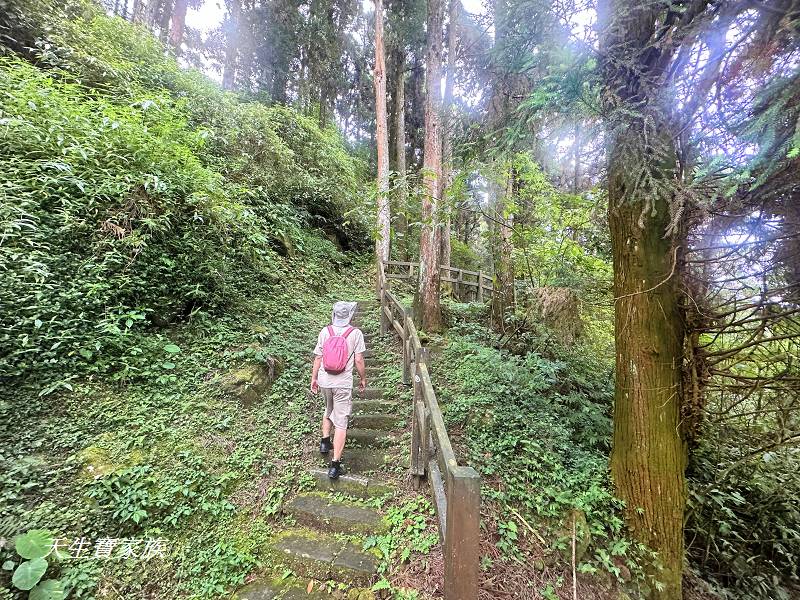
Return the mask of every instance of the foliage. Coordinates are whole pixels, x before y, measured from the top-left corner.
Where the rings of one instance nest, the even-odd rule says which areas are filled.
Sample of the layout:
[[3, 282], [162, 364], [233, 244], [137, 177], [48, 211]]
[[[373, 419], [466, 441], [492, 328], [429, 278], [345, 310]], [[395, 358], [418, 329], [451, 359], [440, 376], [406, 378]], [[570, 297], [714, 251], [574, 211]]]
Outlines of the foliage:
[[[416, 554], [428, 554], [439, 541], [439, 536], [434, 528], [433, 521], [435, 514], [431, 503], [420, 495], [395, 506], [390, 506], [386, 512], [386, 519], [389, 525], [389, 531], [384, 534], [369, 536], [364, 543], [365, 550], [373, 548], [379, 551], [381, 560], [379, 571], [383, 577], [372, 589], [376, 591], [392, 587], [386, 578], [390, 575], [388, 571], [391, 565], [400, 565], [406, 563]], [[395, 590], [402, 597], [403, 591]]]
[[570, 194], [557, 189], [528, 153], [520, 153], [515, 156], [514, 169], [519, 179], [519, 194], [510, 208], [516, 218], [514, 259], [516, 272], [534, 286], [570, 287], [583, 294], [602, 292], [609, 289], [611, 280], [610, 245], [605, 218], [605, 198], [603, 193], [595, 190], [582, 194]]
[[478, 253], [468, 245], [457, 239], [451, 238], [451, 266], [467, 270], [476, 271], [482, 269], [484, 262]]
[[63, 582], [53, 579], [42, 580], [49, 566], [46, 557], [50, 554], [54, 540], [52, 535], [49, 531], [41, 529], [33, 529], [17, 536], [14, 541], [14, 545], [17, 555], [24, 560], [17, 565], [15, 559], [7, 559], [3, 562], [2, 569], [12, 571], [11, 582], [18, 590], [27, 591], [29, 600], [63, 600], [66, 595]]
[[703, 446], [694, 452], [688, 474], [689, 494], [686, 535], [688, 556], [704, 572], [715, 574], [711, 577], [720, 587], [724, 598], [740, 598], [746, 595], [751, 598], [784, 600], [793, 597], [793, 591], [785, 582], [797, 581], [800, 558], [800, 514], [796, 500], [800, 490], [796, 451], [790, 447], [765, 453], [755, 460], [742, 461], [741, 457], [757, 451], [741, 437], [731, 438], [730, 432], [710, 430]]
[[[191, 322], [170, 330], [170, 341], [160, 331], [143, 331], [136, 335], [137, 344], [159, 349], [174, 365], [172, 379], [161, 379], [156, 372], [139, 376], [135, 385], [109, 385], [104, 381], [73, 380], [73, 391], [63, 390], [41, 397], [33, 383], [19, 386], [0, 407], [0, 514], [51, 531], [54, 537], [121, 538], [163, 537], [168, 540], [168, 553], [163, 560], [132, 561], [62, 560], [58, 578], [77, 600], [96, 596], [100, 581], [111, 581], [123, 597], [134, 597], [148, 591], [161, 597], [215, 598], [228, 595], [259, 565], [269, 564], [265, 549], [281, 518], [279, 508], [286, 497], [304, 486], [304, 441], [313, 434], [310, 419], [317, 410], [306, 394], [308, 367], [305, 358], [329, 312], [332, 301], [343, 297], [364, 298], [371, 291], [359, 292], [366, 277], [360, 268], [336, 272], [323, 252], [315, 259], [320, 265], [306, 264], [277, 283], [254, 281], [255, 274], [244, 274], [240, 283], [249, 301], [215, 318], [200, 312]], [[276, 355], [286, 362], [282, 375], [256, 405], [246, 410], [215, 383], [215, 376]], [[0, 572], [0, 588], [6, 580]]]
[[241, 298], [239, 276], [245, 270], [267, 280], [282, 268], [278, 256], [326, 255], [340, 262], [344, 260], [327, 240], [324, 245], [303, 228], [322, 227], [341, 247], [362, 248], [363, 233], [358, 215], [342, 216], [355, 207], [362, 169], [346, 152], [339, 135], [286, 108], [243, 103], [195, 73], [182, 71], [151, 35], [119, 19], [107, 18], [92, 4], [77, 1], [62, 5], [36, 4], [37, 18], [27, 20], [14, 35], [36, 41], [28, 56], [46, 71], [13, 57], [0, 58], [0, 164], [6, 177], [5, 193], [0, 203], [0, 267], [9, 286], [1, 301], [4, 348], [0, 371], [6, 377], [41, 371], [51, 380], [43, 392], [66, 387], [80, 374], [115, 372], [123, 378], [140, 375], [165, 362], [159, 346], [142, 347], [135, 339], [138, 332], [195, 317], [198, 310], [215, 312]]
[[446, 387], [440, 390], [449, 429], [463, 432], [457, 438], [464, 448], [464, 459], [481, 473], [484, 483], [482, 495], [499, 506], [501, 517], [498, 525], [499, 545], [509, 557], [518, 555], [519, 513], [557, 535], [569, 513], [575, 509], [585, 514], [594, 554], [589, 563], [617, 573], [619, 569], [612, 559], [629, 560], [629, 544], [625, 542], [619, 502], [611, 491], [607, 461], [611, 431], [610, 410], [612, 393], [609, 363], [577, 348], [568, 350], [549, 344], [539, 344], [539, 348], [549, 348], [547, 354], [531, 350], [520, 357], [486, 345], [494, 336], [482, 326], [474, 323], [460, 322], [450, 328], [442, 362], [435, 365], [434, 379], [446, 382]]

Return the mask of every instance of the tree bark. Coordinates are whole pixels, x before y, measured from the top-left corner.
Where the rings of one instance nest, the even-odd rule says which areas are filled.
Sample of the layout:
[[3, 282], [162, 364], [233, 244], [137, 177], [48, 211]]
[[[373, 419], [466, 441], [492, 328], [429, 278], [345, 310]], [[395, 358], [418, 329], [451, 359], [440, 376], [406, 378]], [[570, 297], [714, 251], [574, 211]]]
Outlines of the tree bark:
[[[374, 76], [376, 99], [377, 172], [377, 221], [376, 244], [376, 258], [379, 263], [389, 261], [390, 243], [390, 219], [388, 126], [386, 88], [386, 72], [383, 33], [383, 5], [382, 0], [375, 0], [375, 61]], [[383, 285], [384, 281], [378, 281], [379, 288]]]
[[162, 7], [162, 11], [160, 15], [159, 32], [159, 38], [162, 43], [167, 43], [168, 41], [170, 30], [170, 21], [173, 10], [173, 4], [172, 0], [165, 0]]
[[398, 53], [398, 59], [395, 65], [395, 97], [394, 101], [395, 157], [395, 169], [397, 176], [396, 188], [397, 194], [396, 235], [397, 240], [396, 247], [400, 260], [409, 261], [408, 240], [408, 222], [406, 216], [407, 203], [406, 158], [405, 102], [405, 53], [402, 48]]
[[494, 208], [494, 220], [492, 224], [490, 245], [493, 257], [494, 269], [493, 291], [491, 306], [491, 318], [492, 326], [495, 330], [503, 333], [508, 316], [515, 311], [515, 272], [513, 260], [513, 237], [514, 215], [507, 210], [507, 203], [514, 195], [515, 190], [513, 169], [509, 168], [503, 170], [501, 181], [490, 184], [491, 201]]
[[[684, 339], [683, 322], [678, 301], [678, 283], [673, 261], [678, 259], [671, 240], [664, 236], [669, 214], [666, 202], [656, 206], [657, 216], [645, 217], [644, 227], [640, 227], [640, 218], [645, 212], [644, 203], [626, 197], [625, 185], [618, 174], [609, 176], [609, 219], [612, 241], [614, 272], [616, 365], [613, 448], [611, 458], [611, 469], [617, 493], [626, 503], [625, 516], [633, 536], [658, 553], [663, 570], [651, 574], [665, 586], [663, 591], [654, 590], [651, 598], [680, 600], [683, 557], [683, 518], [686, 500], [685, 474], [686, 448], [681, 433], [680, 409], [683, 397], [681, 365]], [[611, 154], [610, 174], [624, 167]]]
[[448, 198], [448, 192], [454, 179], [453, 160], [453, 139], [454, 131], [453, 96], [456, 56], [458, 10], [461, 0], [449, 0], [447, 39], [448, 39], [448, 54], [443, 107], [443, 131], [442, 135], [443, 143], [442, 175], [440, 197], [443, 203], [443, 223], [441, 239], [441, 257], [440, 262], [442, 266], [449, 267], [451, 263], [451, 226], [452, 198]]
[[420, 265], [418, 299], [418, 312], [421, 317], [422, 328], [427, 331], [441, 331], [440, 284], [439, 264], [441, 243], [441, 233], [439, 225], [441, 167], [441, 69], [442, 47], [442, 0], [427, 0], [427, 24], [425, 122], [425, 135], [423, 173], [424, 193], [422, 203], [422, 223], [420, 245]]
[[233, 90], [235, 85], [235, 78], [238, 49], [238, 33], [241, 9], [240, 0], [230, 0], [229, 4], [230, 8], [230, 20], [229, 27], [226, 38], [226, 45], [225, 60], [223, 74], [223, 89], [229, 90]]
[[680, 303], [681, 241], [671, 235], [670, 206], [678, 178], [678, 157], [665, 96], [661, 87], [670, 52], [657, 42], [662, 15], [659, 5], [637, 4], [620, 0], [607, 0], [599, 6], [598, 15], [605, 28], [601, 37], [604, 112], [607, 122], [607, 157], [609, 214], [614, 274], [616, 366], [613, 445], [611, 457], [611, 470], [617, 494], [626, 504], [624, 515], [632, 536], [657, 553], [660, 568], [653, 568], [649, 574], [659, 585], [651, 585], [650, 599], [681, 600], [684, 552], [683, 521], [686, 502], [685, 474], [687, 454], [681, 423], [681, 409], [684, 399], [682, 370], [685, 339], [684, 316]]
[[169, 41], [176, 54], [179, 54], [184, 34], [185, 26], [185, 22], [188, 6], [188, 0], [175, 0], [172, 15], [170, 35]]
[[130, 17], [131, 22], [136, 23], [141, 23], [144, 15], [144, 0], [134, 0], [133, 6]]

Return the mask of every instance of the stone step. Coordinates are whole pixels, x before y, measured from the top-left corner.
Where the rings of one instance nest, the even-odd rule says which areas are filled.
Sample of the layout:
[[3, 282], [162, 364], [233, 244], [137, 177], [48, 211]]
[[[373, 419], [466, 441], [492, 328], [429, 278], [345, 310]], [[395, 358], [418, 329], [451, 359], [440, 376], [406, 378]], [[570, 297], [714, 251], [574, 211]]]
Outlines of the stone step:
[[338, 533], [358, 535], [367, 535], [386, 531], [387, 525], [381, 515], [375, 510], [354, 505], [350, 503], [335, 501], [321, 494], [315, 493], [298, 494], [283, 507], [284, 512], [292, 516], [301, 524], [316, 530]]
[[375, 555], [363, 551], [354, 544], [339, 540], [333, 536], [301, 529], [295, 529], [278, 534], [270, 545], [275, 562], [282, 564], [298, 575], [323, 581], [330, 580], [353, 584], [368, 584], [377, 571], [378, 561]]
[[383, 481], [354, 474], [346, 474], [342, 475], [336, 480], [329, 479], [327, 475], [327, 468], [323, 469], [313, 469], [309, 471], [315, 482], [316, 489], [320, 491], [339, 493], [355, 497], [366, 499], [380, 497], [394, 492], [394, 487]]
[[396, 437], [382, 430], [375, 429], [355, 428], [349, 428], [347, 432], [347, 443], [361, 447], [374, 448], [381, 448], [386, 447], [397, 441]]
[[368, 399], [364, 400], [354, 397], [352, 404], [353, 410], [353, 415], [357, 415], [373, 413], [390, 413], [397, 410], [400, 406], [399, 402], [387, 400]]
[[382, 413], [378, 412], [372, 413], [361, 413], [352, 415], [350, 423], [353, 428], [360, 429], [368, 429], [388, 431], [397, 429], [401, 429], [405, 427], [405, 420], [397, 415]]
[[[360, 475], [366, 472], [380, 470], [393, 459], [393, 455], [385, 452], [381, 449], [369, 448], [346, 447], [342, 456], [342, 461], [345, 473]], [[320, 464], [326, 469], [328, 468], [330, 459], [333, 455], [330, 453], [327, 455], [320, 455], [321, 460]]]
[[355, 387], [353, 393], [353, 399], [371, 400], [375, 400], [384, 399], [386, 395], [386, 391], [380, 388], [367, 388], [362, 392]]
[[314, 590], [309, 594], [305, 585], [297, 585], [291, 584], [287, 585], [285, 581], [276, 580], [272, 581], [255, 581], [247, 585], [236, 592], [235, 599], [240, 600], [331, 600], [331, 596], [326, 592]]

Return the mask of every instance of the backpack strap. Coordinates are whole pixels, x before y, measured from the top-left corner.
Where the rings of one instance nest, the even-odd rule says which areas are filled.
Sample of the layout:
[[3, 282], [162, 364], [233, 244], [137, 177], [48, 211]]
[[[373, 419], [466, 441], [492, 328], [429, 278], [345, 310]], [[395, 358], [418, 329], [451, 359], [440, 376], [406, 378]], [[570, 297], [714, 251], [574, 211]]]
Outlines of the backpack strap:
[[350, 326], [343, 332], [342, 337], [347, 338], [348, 336], [354, 329], [352, 326]]
[[332, 325], [328, 325], [327, 328], [329, 335], [329, 337], [334, 337], [335, 335], [335, 333]]

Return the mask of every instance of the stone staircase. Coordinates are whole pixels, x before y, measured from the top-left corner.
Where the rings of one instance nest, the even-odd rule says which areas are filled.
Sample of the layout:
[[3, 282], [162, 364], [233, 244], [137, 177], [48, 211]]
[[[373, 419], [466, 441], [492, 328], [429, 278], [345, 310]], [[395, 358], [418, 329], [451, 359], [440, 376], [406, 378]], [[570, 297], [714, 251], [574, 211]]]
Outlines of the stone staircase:
[[[410, 405], [398, 401], [393, 394], [379, 387], [368, 387], [363, 395], [357, 392], [358, 379], [354, 369], [354, 389], [353, 412], [342, 462], [345, 472], [337, 481], [331, 481], [327, 476], [328, 459], [320, 456], [318, 466], [309, 470], [315, 489], [297, 494], [283, 505], [283, 513], [296, 522], [296, 526], [281, 532], [273, 538], [269, 551], [273, 566], [291, 570], [295, 577], [282, 580], [256, 581], [239, 590], [236, 596], [242, 600], [300, 599], [331, 599], [331, 594], [317, 590], [318, 583], [309, 594], [307, 585], [310, 580], [321, 582], [334, 581], [347, 589], [346, 595], [337, 596], [355, 600], [363, 600], [375, 598], [368, 590], [376, 575], [379, 561], [377, 556], [363, 549], [363, 542], [367, 537], [387, 530], [387, 525], [380, 511], [363, 506], [363, 501], [395, 494], [391, 469], [397, 458], [398, 451], [387, 452], [390, 446], [397, 443], [409, 417]], [[373, 382], [386, 372], [391, 353], [375, 350], [374, 346], [386, 346], [387, 340], [377, 340], [379, 306], [377, 302], [360, 302], [353, 323], [363, 330], [366, 341], [367, 382]], [[319, 441], [317, 425], [309, 442], [316, 450]]]

